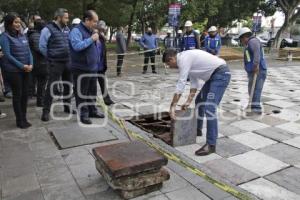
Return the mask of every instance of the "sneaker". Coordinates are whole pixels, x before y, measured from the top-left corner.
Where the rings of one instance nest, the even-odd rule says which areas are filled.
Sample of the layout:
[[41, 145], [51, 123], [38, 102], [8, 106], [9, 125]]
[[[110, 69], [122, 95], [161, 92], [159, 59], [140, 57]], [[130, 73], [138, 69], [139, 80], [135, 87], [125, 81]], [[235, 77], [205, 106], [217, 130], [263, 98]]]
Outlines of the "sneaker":
[[7, 115], [6, 113], [5, 113], [0, 113], [0, 119], [2, 119], [8, 116]]
[[13, 96], [11, 92], [6, 92], [8, 93], [4, 94], [5, 97], [10, 99], [11, 97], [12, 99], [12, 95]]

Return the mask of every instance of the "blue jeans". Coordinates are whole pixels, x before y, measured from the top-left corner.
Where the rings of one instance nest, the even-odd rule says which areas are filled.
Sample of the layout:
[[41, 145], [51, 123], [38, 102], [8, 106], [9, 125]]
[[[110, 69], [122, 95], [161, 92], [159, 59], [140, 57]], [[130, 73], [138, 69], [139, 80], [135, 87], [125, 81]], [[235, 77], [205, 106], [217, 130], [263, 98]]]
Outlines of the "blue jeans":
[[[261, 112], [262, 109], [261, 104], [261, 96], [265, 80], [266, 80], [267, 72], [267, 70], [260, 70], [258, 75], [257, 78], [254, 93], [251, 105], [251, 110], [255, 112]], [[248, 81], [249, 79], [248, 86], [248, 90], [249, 96], [250, 96], [253, 80], [254, 74], [248, 72]]]
[[203, 119], [205, 114], [207, 121], [207, 143], [210, 145], [216, 145], [218, 134], [218, 125], [217, 112], [217, 108], [220, 103], [231, 78], [231, 74], [227, 65], [224, 65], [215, 70], [211, 77], [204, 85], [200, 92], [197, 96], [195, 101], [196, 105], [197, 123], [197, 129], [202, 130], [203, 124]]

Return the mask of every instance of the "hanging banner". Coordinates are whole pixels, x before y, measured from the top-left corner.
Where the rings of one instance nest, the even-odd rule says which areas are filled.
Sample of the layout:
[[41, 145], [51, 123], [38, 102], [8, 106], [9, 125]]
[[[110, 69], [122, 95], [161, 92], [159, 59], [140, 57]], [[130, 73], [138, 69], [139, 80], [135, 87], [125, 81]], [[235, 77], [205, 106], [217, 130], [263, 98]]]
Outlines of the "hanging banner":
[[170, 4], [169, 7], [168, 20], [169, 26], [177, 27], [179, 26], [180, 18], [181, 8], [181, 4], [179, 3], [172, 3], [174, 4]]

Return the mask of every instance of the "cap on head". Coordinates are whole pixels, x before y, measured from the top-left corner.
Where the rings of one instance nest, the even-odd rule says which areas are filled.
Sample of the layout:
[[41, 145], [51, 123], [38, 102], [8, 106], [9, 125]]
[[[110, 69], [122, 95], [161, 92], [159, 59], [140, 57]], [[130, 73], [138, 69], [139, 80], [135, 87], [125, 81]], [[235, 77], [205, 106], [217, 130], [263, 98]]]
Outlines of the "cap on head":
[[208, 29], [208, 33], [212, 32], [216, 32], [217, 31], [217, 27], [216, 26], [212, 26]]
[[252, 33], [252, 32], [248, 27], [244, 27], [240, 29], [238, 37], [241, 38], [244, 34], [248, 33]]
[[173, 32], [170, 30], [168, 30], [167, 33], [170, 34]]
[[199, 30], [195, 30], [196, 33], [199, 34], [200, 34], [200, 31]]
[[184, 32], [182, 30], [177, 30], [179, 31], [176, 33], [181, 34]]
[[189, 20], [185, 22], [185, 27], [189, 27], [193, 26], [193, 25], [192, 21]]
[[75, 25], [79, 24], [81, 21], [79, 18], [75, 18], [72, 20], [72, 24]]

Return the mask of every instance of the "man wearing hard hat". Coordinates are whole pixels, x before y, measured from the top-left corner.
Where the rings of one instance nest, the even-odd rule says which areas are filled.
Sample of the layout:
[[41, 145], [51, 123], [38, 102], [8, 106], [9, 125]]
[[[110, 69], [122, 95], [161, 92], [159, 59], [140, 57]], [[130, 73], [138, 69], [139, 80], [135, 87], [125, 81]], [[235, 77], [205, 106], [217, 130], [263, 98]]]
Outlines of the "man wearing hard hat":
[[183, 42], [182, 46], [183, 50], [189, 50], [196, 49], [200, 49], [200, 37], [198, 33], [194, 30], [193, 29], [193, 24], [189, 19], [187, 22], [186, 20], [185, 27], [186, 31], [184, 35], [183, 36]]
[[182, 42], [183, 44], [183, 32], [182, 30], [178, 30], [177, 35], [175, 39], [175, 47], [177, 51], [177, 52], [181, 52], [183, 49]]
[[[251, 101], [249, 101], [251, 105], [247, 105], [252, 109], [249, 111], [247, 113], [248, 116], [257, 115], [261, 115], [262, 113], [261, 100], [261, 96], [264, 84], [267, 74], [267, 65], [265, 60], [262, 46], [259, 40], [254, 36], [253, 36], [252, 32], [249, 28], [245, 27], [240, 30], [239, 34], [239, 38], [241, 42], [244, 47], [244, 63], [245, 69], [248, 75], [248, 91], [250, 96], [253, 87], [254, 91], [253, 96]], [[255, 79], [257, 82], [253, 83]]]
[[164, 45], [165, 49], [174, 48], [174, 40], [172, 36], [171, 37], [172, 32], [173, 31], [169, 30], [167, 31], [167, 35], [164, 39]]
[[209, 28], [208, 33], [208, 34], [205, 39], [205, 50], [210, 53], [214, 55], [219, 55], [219, 54], [221, 47], [221, 39], [217, 31], [217, 28], [214, 26], [213, 26]]

